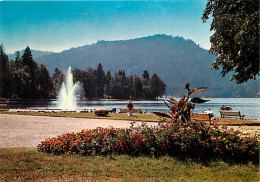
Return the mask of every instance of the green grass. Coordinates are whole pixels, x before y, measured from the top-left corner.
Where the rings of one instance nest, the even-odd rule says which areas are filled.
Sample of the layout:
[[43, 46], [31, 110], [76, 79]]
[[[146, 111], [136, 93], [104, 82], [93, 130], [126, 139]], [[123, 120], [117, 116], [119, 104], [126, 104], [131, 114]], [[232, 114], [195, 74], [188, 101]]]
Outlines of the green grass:
[[11, 148], [5, 149], [1, 148], [0, 151], [0, 181], [33, 181], [37, 180], [52, 181], [60, 180], [63, 181], [144, 181], [225, 181], [259, 181], [259, 175], [258, 166], [251, 164], [229, 164], [221, 161], [209, 162], [207, 165], [196, 162], [190, 160], [186, 161], [181, 161], [171, 157], [162, 157], [157, 159], [149, 157], [140, 157], [132, 158], [128, 156], [122, 156], [104, 157], [96, 156], [86, 157], [75, 155], [65, 155], [57, 156], [43, 153], [39, 153], [33, 149]]
[[[26, 112], [17, 112], [1, 111], [0, 109], [0, 114], [9, 114], [24, 115], [43, 116], [62, 117], [68, 117], [83, 118], [87, 118], [106, 119], [127, 120], [135, 121], [158, 122], [160, 119], [160, 117], [159, 117], [154, 114], [135, 114], [134, 112], [133, 116], [129, 117], [126, 113], [116, 113], [108, 114], [110, 115], [104, 117], [96, 116], [95, 114], [91, 113], [46, 113]], [[245, 120], [233, 118], [217, 118], [219, 119], [218, 123], [221, 124], [227, 124], [228, 119], [229, 120], [231, 124], [239, 124], [244, 125], [248, 124], [252, 125], [257, 124], [259, 125], [260, 124], [260, 120], [249, 120], [243, 119]]]
[[154, 114], [137, 114], [133, 113], [133, 116], [128, 117], [126, 113], [113, 113], [103, 117], [99, 116], [97, 116], [93, 113], [45, 113], [27, 112], [14, 112], [4, 111], [0, 111], [0, 114], [7, 114], [24, 115], [43, 116], [62, 117], [66, 117], [83, 118], [87, 118], [106, 119], [111, 119], [122, 120], [141, 121], [145, 121], [158, 122], [160, 118]]

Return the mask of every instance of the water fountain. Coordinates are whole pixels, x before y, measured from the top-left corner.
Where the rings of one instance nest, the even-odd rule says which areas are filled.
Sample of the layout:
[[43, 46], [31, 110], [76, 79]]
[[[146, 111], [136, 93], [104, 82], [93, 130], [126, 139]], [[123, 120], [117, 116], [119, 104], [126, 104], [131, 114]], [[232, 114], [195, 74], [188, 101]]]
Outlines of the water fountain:
[[71, 67], [70, 66], [66, 75], [66, 78], [65, 83], [63, 82], [59, 93], [58, 108], [64, 110], [68, 110], [73, 111], [71, 110], [76, 110], [77, 106], [76, 93], [75, 93], [78, 88], [79, 88], [79, 84], [75, 83], [74, 85], [73, 80], [73, 76], [71, 71]]

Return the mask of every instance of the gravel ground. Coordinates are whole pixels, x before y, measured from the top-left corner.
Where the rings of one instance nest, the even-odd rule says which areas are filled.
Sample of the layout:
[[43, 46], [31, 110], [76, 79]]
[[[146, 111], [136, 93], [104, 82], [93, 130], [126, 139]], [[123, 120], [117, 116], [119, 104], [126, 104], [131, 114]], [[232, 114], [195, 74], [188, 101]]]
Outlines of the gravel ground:
[[[112, 126], [116, 128], [121, 128], [130, 127], [131, 121], [117, 120], [94, 119], [74, 118], [55, 117], [37, 116], [13, 115], [4, 114], [0, 114], [0, 147], [36, 147], [39, 143], [47, 138], [55, 137], [62, 134], [69, 132], [78, 132], [84, 129], [94, 129], [97, 127], [107, 127]], [[156, 125], [156, 123], [148, 123], [148, 125]], [[136, 122], [137, 124], [141, 124], [141, 122]]]
[[[112, 126], [116, 128], [123, 128], [130, 127], [131, 121], [119, 120], [94, 119], [76, 118], [55, 117], [39, 116], [13, 115], [5, 114], [0, 114], [0, 147], [36, 147], [39, 143], [47, 138], [55, 137], [62, 134], [69, 132], [78, 132], [84, 129], [93, 129], [97, 127], [107, 127]], [[260, 134], [260, 126], [240, 126], [242, 127], [234, 126], [230, 126], [229, 128], [239, 129], [242, 133], [255, 133]], [[148, 125], [157, 125], [157, 123], [148, 123]], [[140, 125], [142, 122], [135, 122]]]

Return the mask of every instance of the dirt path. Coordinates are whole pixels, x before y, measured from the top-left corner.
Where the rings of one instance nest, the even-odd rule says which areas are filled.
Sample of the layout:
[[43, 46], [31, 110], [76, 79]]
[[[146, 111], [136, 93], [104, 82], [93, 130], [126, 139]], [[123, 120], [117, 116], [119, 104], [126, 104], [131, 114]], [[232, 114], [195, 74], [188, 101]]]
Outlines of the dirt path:
[[[93, 129], [97, 127], [107, 127], [112, 126], [118, 128], [126, 127], [130, 127], [131, 121], [117, 120], [94, 119], [74, 118], [53, 117], [39, 116], [12, 115], [4, 114], [0, 114], [0, 147], [36, 147], [39, 143], [47, 138], [52, 137], [63, 134], [69, 132], [78, 132], [84, 129]], [[156, 125], [156, 123], [148, 123], [148, 125]], [[139, 121], [135, 123], [141, 124]]]

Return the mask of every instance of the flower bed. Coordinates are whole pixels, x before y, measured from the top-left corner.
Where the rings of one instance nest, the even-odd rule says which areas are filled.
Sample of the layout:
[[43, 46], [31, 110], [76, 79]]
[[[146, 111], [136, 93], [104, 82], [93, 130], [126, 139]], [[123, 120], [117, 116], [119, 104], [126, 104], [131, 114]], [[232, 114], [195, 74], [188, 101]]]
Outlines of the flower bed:
[[109, 114], [110, 110], [98, 109], [99, 110], [95, 110], [94, 113], [95, 115], [100, 116], [105, 116]]
[[178, 123], [167, 123], [161, 124], [157, 127], [149, 127], [144, 124], [138, 127], [133, 127], [126, 129], [112, 128], [101, 128], [86, 130], [84, 130], [78, 133], [69, 133], [53, 138], [45, 140], [38, 145], [38, 151], [56, 154], [69, 154], [92, 155], [125, 154], [133, 156], [147, 155], [150, 156], [159, 156], [166, 155], [182, 157], [193, 157], [202, 159], [219, 158], [240, 161], [251, 161], [258, 162], [259, 143], [256, 136], [248, 137], [241, 137], [239, 131], [231, 131], [226, 128], [219, 129], [217, 125], [210, 126], [204, 123], [194, 120], [189, 123], [182, 123], [181, 125]]

